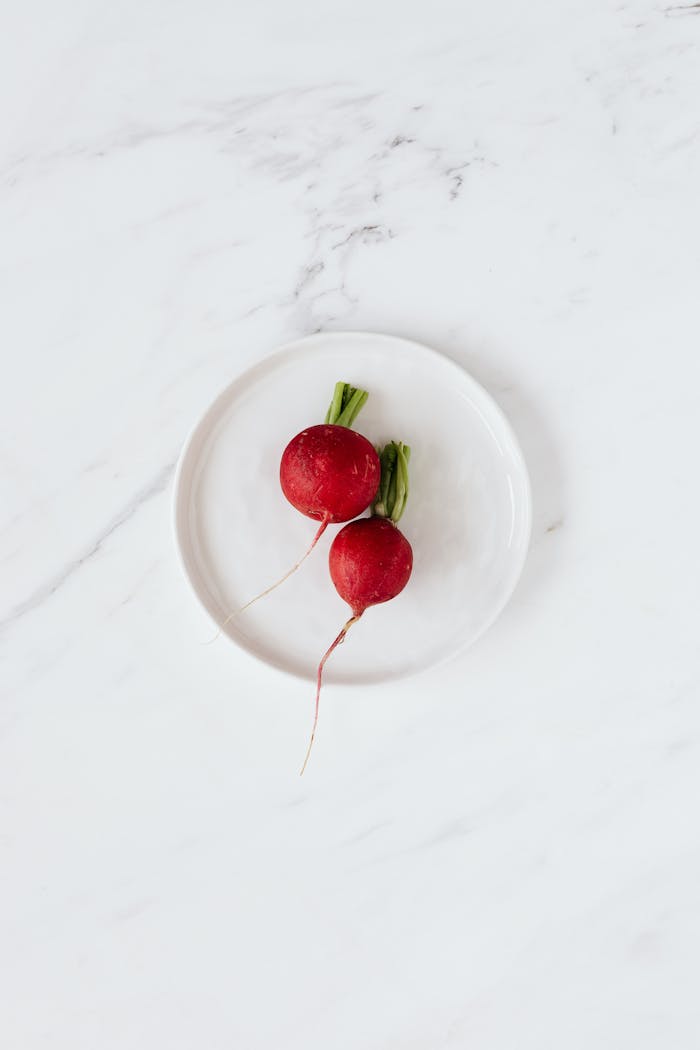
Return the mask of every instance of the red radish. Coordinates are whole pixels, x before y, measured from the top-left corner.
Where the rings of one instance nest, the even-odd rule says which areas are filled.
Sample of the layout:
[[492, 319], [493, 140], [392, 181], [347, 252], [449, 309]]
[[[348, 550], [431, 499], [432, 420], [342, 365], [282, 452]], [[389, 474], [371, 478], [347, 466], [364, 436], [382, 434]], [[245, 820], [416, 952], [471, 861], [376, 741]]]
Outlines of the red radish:
[[363, 436], [350, 428], [367, 399], [368, 393], [340, 381], [335, 385], [333, 397], [324, 424], [309, 427], [298, 434], [289, 442], [282, 455], [280, 466], [280, 483], [285, 497], [301, 513], [321, 523], [309, 547], [301, 559], [279, 580], [246, 603], [238, 612], [243, 611], [259, 599], [267, 595], [292, 575], [311, 552], [329, 524], [346, 522], [365, 511], [377, 493], [381, 472], [379, 457], [373, 445]]
[[411, 575], [413, 555], [410, 543], [396, 526], [405, 508], [408, 491], [408, 463], [411, 448], [400, 443], [391, 442], [380, 452], [381, 479], [371, 517], [350, 522], [335, 537], [329, 552], [330, 574], [337, 591], [350, 607], [352, 615], [323, 656], [318, 667], [314, 722], [310, 740], [301, 772], [306, 768], [316, 732], [323, 670], [329, 655], [343, 642], [348, 631], [369, 607], [392, 600], [404, 589]]
[[411, 574], [412, 564], [412, 549], [407, 539], [390, 519], [374, 516], [356, 520], [347, 525], [339, 532], [332, 545], [329, 556], [329, 565], [331, 577], [338, 593], [350, 606], [355, 617], [359, 618], [368, 607], [394, 599], [404, 588]]
[[342, 425], [324, 425], [310, 427], [294, 437], [283, 452], [280, 467], [280, 482], [285, 497], [300, 513], [326, 524], [349, 521], [367, 509], [376, 494], [380, 477], [380, 467], [378, 455], [371, 443], [360, 434]]

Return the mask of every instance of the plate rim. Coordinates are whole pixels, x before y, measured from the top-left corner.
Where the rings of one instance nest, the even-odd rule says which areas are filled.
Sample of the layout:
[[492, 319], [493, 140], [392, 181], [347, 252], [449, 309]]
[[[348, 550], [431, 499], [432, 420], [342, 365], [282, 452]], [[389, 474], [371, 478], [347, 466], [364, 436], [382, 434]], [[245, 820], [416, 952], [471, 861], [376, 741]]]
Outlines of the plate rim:
[[520, 442], [510, 420], [493, 396], [457, 361], [431, 346], [406, 337], [364, 330], [321, 331], [297, 338], [280, 345], [235, 375], [206, 406], [189, 429], [182, 445], [173, 477], [171, 503], [171, 523], [177, 560], [190, 591], [219, 636], [226, 638], [241, 652], [262, 666], [301, 681], [315, 682], [315, 672], [303, 673], [282, 662], [264, 657], [224, 630], [205, 603], [189, 573], [184, 554], [179, 519], [179, 511], [182, 498], [182, 476], [194, 441], [206, 421], [240, 381], [274, 365], [276, 361], [287, 358], [319, 341], [338, 341], [349, 338], [399, 345], [438, 361], [442, 367], [446, 366], [473, 387], [497, 418], [507, 435], [522, 477], [524, 518], [522, 552], [511, 585], [493, 611], [476, 633], [449, 653], [439, 657], [424, 667], [397, 672], [389, 677], [354, 683], [347, 680], [333, 681], [333, 688], [356, 688], [360, 683], [363, 688], [378, 686], [423, 674], [453, 661], [473, 647], [495, 623], [511, 600], [520, 581], [531, 545], [533, 509], [531, 480]]

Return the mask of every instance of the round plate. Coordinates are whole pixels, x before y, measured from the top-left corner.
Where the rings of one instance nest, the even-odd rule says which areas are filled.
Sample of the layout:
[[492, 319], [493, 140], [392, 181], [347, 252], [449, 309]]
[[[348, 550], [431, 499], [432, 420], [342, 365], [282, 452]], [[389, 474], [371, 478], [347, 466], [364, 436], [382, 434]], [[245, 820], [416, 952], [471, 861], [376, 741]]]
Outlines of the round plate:
[[[456, 364], [431, 349], [402, 339], [370, 333], [324, 333], [290, 344], [239, 377], [217, 398], [194, 429], [182, 452], [175, 480], [175, 535], [184, 570], [199, 600], [216, 625], [283, 574], [305, 551], [319, 525], [295, 511], [284, 499], [279, 484], [279, 458], [288, 441], [305, 427], [323, 421], [336, 380], [369, 390], [369, 397], [354, 426], [376, 444], [399, 439], [411, 446], [410, 497], [400, 525], [414, 550], [414, 570], [406, 589], [393, 601], [369, 609], [328, 663], [326, 681], [367, 684], [415, 673], [466, 648], [492, 624], [512, 593], [523, 566], [530, 536], [531, 500], [526, 466], [511, 427], [490, 396]], [[222, 627], [225, 635], [259, 659], [298, 676], [313, 678], [320, 657], [350, 614], [347, 606], [337, 595], [327, 570], [328, 549], [339, 527], [330, 525], [314, 552], [288, 582]]]

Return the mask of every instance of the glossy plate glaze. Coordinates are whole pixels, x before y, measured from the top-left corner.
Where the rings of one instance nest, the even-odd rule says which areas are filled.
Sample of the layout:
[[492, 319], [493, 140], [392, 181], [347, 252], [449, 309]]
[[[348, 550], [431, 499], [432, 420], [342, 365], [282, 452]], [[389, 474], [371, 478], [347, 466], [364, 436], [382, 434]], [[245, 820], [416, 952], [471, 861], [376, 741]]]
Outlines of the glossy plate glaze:
[[[414, 573], [405, 591], [390, 603], [369, 609], [327, 666], [327, 682], [373, 683], [418, 672], [467, 648], [492, 624], [514, 590], [527, 552], [531, 520], [531, 496], [526, 468], [513, 430], [491, 397], [459, 366], [434, 350], [402, 339], [371, 333], [324, 333], [288, 345], [236, 379], [219, 396], [196, 425], [183, 450], [176, 476], [174, 508], [176, 541], [185, 573], [199, 600], [216, 625], [285, 572], [306, 549], [318, 525], [296, 512], [282, 497], [278, 475], [280, 454], [291, 437], [308, 425], [323, 421], [335, 382], [342, 379], [371, 393], [354, 426], [376, 444], [395, 439], [411, 445], [410, 497], [400, 525], [414, 549]], [[272, 594], [224, 625], [222, 633], [257, 658], [298, 676], [312, 679], [320, 656], [348, 616], [348, 608], [335, 591], [328, 574], [327, 553], [338, 526], [329, 528], [301, 569]]]

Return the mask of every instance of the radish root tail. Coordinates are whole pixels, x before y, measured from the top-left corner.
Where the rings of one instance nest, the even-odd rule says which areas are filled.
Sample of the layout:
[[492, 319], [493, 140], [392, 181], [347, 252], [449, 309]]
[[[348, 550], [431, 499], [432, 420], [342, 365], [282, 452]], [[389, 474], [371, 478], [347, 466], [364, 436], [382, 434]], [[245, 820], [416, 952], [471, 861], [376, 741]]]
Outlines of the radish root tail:
[[321, 690], [323, 669], [327, 660], [331, 654], [344, 640], [349, 630], [362, 616], [362, 612], [352, 616], [345, 624], [335, 639], [322, 657], [318, 667], [317, 676], [317, 686], [315, 702], [315, 711], [313, 725], [309, 743], [302, 767], [299, 776], [303, 775], [309, 759], [315, 736], [318, 720], [320, 694]]
[[238, 609], [230, 613], [222, 623], [213, 637], [202, 644], [208, 645], [217, 640], [228, 623], [258, 601], [272, 592], [296, 572], [313, 550], [329, 523], [328, 519], [324, 519], [316, 533], [309, 547], [301, 558], [279, 580], [251, 599]]

